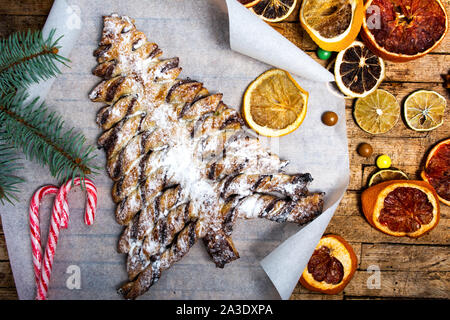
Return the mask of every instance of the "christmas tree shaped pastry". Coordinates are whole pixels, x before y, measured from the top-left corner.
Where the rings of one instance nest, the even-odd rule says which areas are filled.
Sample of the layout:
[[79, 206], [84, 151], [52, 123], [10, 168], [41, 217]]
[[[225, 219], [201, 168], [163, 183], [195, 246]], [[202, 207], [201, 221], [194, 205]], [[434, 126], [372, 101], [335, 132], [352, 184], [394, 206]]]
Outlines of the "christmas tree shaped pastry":
[[148, 42], [144, 34], [137, 30], [132, 19], [113, 15], [104, 17], [104, 28], [99, 47], [95, 52], [98, 64], [93, 73], [104, 79], [90, 94], [90, 100], [106, 104], [98, 113], [97, 122], [104, 131], [97, 142], [107, 154], [107, 171], [113, 181], [112, 197], [117, 204], [116, 221], [124, 227], [118, 246], [119, 252], [127, 254], [128, 282], [118, 290], [128, 299], [133, 299], [147, 291], [159, 278], [162, 272], [181, 259], [199, 239], [203, 239], [214, 262], [219, 268], [240, 257], [230, 237], [236, 219], [262, 218], [278, 222], [293, 222], [302, 225], [311, 221], [323, 211], [323, 193], [308, 193], [307, 186], [312, 180], [310, 174], [287, 174], [282, 171], [288, 163], [263, 148], [257, 138], [248, 135], [242, 128], [243, 122], [239, 113], [223, 103], [221, 94], [211, 94], [198, 81], [177, 79], [181, 71], [178, 58], [160, 59], [162, 52], [155, 43]]

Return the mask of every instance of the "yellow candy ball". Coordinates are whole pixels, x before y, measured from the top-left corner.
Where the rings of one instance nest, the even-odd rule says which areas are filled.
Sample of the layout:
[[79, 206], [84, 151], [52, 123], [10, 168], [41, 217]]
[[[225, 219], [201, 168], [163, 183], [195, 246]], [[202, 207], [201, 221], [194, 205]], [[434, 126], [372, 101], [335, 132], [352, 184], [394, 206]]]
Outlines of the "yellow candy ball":
[[381, 169], [386, 169], [390, 167], [391, 165], [391, 159], [388, 155], [384, 154], [382, 155], [381, 155], [377, 158], [376, 163], [377, 167]]

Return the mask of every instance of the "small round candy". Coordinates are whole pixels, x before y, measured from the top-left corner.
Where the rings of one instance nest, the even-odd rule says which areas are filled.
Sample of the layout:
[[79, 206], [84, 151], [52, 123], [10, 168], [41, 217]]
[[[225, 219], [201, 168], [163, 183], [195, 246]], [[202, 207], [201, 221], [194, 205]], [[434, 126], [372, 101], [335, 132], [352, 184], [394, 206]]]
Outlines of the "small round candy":
[[372, 155], [373, 151], [373, 149], [371, 145], [367, 143], [363, 143], [359, 145], [357, 151], [360, 156], [365, 157], [369, 157]]
[[332, 53], [331, 51], [324, 50], [320, 48], [318, 48], [317, 52], [318, 58], [322, 60], [326, 60], [330, 58]]
[[329, 126], [333, 126], [337, 123], [338, 119], [338, 115], [334, 112], [330, 111], [326, 111], [322, 116], [322, 121], [325, 125]]
[[390, 167], [391, 165], [391, 160], [389, 156], [385, 154], [381, 155], [377, 158], [376, 163], [377, 167], [381, 169], [386, 169]]

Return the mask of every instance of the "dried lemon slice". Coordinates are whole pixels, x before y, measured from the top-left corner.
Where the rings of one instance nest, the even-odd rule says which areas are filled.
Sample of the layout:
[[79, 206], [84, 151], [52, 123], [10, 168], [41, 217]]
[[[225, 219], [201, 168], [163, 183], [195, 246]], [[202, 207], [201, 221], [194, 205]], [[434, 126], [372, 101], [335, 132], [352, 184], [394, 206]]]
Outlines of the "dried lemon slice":
[[325, 50], [332, 51], [339, 51], [344, 49], [350, 45], [356, 38], [362, 25], [364, 14], [364, 7], [363, 0], [303, 0], [300, 12], [300, 21], [303, 27], [319, 47]]
[[354, 109], [354, 116], [356, 121], [360, 128], [369, 133], [376, 134], [386, 133], [394, 127], [398, 120], [400, 115], [400, 106], [396, 98], [391, 94], [385, 90], [377, 89], [366, 97], [360, 98], [356, 101]]
[[350, 97], [364, 97], [376, 90], [383, 80], [385, 73], [385, 68], [384, 61], [373, 53], [361, 42], [355, 40], [349, 47], [344, 50], [340, 51], [336, 58], [334, 69], [336, 83], [342, 93]]
[[280, 69], [271, 69], [261, 75], [249, 85], [244, 95], [243, 102], [243, 116], [250, 127], [260, 134], [266, 136], [281, 136], [289, 133], [298, 128], [303, 121], [305, 117], [307, 109], [308, 93], [300, 87], [288, 72]]
[[409, 180], [409, 178], [407, 174], [402, 171], [398, 169], [383, 169], [376, 172], [371, 176], [369, 180], [368, 185], [370, 187], [373, 185], [383, 182], [393, 180]]
[[287, 18], [293, 11], [297, 4], [297, 0], [262, 0], [255, 5], [250, 9], [257, 15], [264, 20], [268, 22], [279, 22]]
[[410, 128], [416, 131], [430, 131], [442, 125], [444, 120], [444, 114], [446, 106], [446, 99], [435, 91], [419, 90], [409, 95], [405, 101], [404, 106], [404, 116], [407, 123]]
[[254, 6], [260, 2], [262, 0], [240, 0], [238, 1], [246, 7], [249, 8]]

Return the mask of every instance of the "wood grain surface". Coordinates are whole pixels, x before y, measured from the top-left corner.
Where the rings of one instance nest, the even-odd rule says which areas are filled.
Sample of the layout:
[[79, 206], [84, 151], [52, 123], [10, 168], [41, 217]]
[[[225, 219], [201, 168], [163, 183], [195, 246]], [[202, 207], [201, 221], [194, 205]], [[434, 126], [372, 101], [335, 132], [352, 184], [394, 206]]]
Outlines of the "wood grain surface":
[[[368, 177], [376, 170], [375, 163], [376, 156], [385, 153], [391, 157], [394, 166], [408, 173], [411, 178], [417, 178], [427, 151], [437, 142], [450, 136], [450, 113], [447, 108], [444, 125], [430, 132], [415, 132], [407, 128], [403, 120], [399, 121], [391, 131], [381, 136], [373, 136], [362, 131], [353, 120], [352, 114], [353, 100], [348, 100], [346, 105], [347, 113], [346, 117], [351, 171], [350, 184], [345, 196], [329, 225], [326, 233], [334, 233], [343, 237], [351, 243], [358, 257], [358, 267], [354, 277], [342, 293], [335, 295], [327, 295], [310, 292], [298, 284], [290, 299], [366, 299], [407, 298], [450, 299], [450, 207], [441, 205], [441, 220], [436, 228], [430, 233], [418, 239], [399, 238], [386, 235], [376, 230], [369, 225], [362, 214], [360, 207], [360, 192], [366, 186]], [[401, 103], [409, 93], [419, 89], [436, 90], [448, 100], [450, 95], [444, 86], [444, 77], [450, 71], [450, 36], [447, 36], [437, 49], [419, 60], [405, 63], [386, 63], [386, 78], [380, 87], [393, 93]], [[0, 0], [0, 37], [5, 37], [15, 31], [42, 28], [54, 0], [42, 0], [12, 1]], [[309, 54], [323, 65], [327, 63], [318, 59], [315, 51], [317, 47], [298, 23], [298, 4], [292, 15], [283, 22], [273, 25], [275, 29]], [[0, 299], [18, 299], [11, 270], [4, 236], [0, 221]], [[374, 148], [374, 155], [369, 158], [361, 158], [355, 150], [361, 142], [369, 142]], [[450, 12], [450, 1], [444, 1], [447, 11]], [[374, 275], [379, 277], [379, 283], [374, 282]]]

